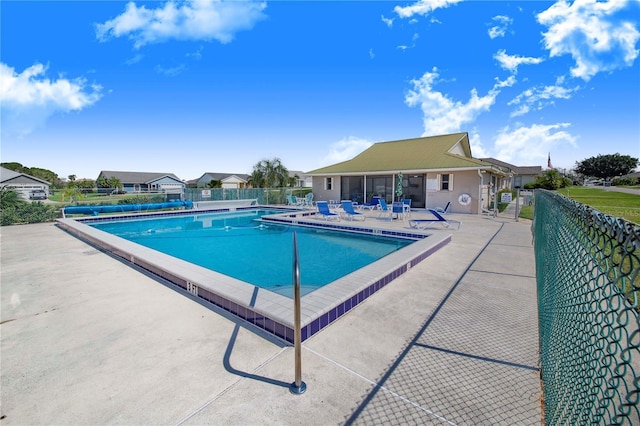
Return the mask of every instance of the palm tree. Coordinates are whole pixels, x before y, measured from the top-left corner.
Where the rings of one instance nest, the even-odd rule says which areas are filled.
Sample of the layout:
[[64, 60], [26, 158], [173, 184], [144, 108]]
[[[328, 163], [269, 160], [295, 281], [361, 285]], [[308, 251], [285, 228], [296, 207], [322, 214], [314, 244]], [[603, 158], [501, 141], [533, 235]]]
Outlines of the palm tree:
[[211, 180], [207, 185], [207, 187], [212, 188], [222, 188], [222, 181], [220, 180]]
[[15, 207], [25, 202], [14, 189], [6, 187], [2, 187], [0, 190], [0, 208], [3, 210], [9, 208]]
[[251, 176], [251, 180], [254, 187], [263, 187], [268, 188], [279, 187], [283, 187], [287, 186], [289, 179], [289, 174], [287, 168], [284, 166], [279, 158], [275, 158], [271, 160], [262, 160], [255, 165]]

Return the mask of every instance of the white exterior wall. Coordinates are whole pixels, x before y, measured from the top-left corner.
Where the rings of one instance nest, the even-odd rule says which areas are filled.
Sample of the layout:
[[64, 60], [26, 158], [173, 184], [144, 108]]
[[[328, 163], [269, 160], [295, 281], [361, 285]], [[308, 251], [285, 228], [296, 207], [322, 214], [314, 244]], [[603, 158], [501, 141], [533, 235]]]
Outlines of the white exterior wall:
[[319, 201], [340, 200], [340, 188], [341, 184], [339, 176], [333, 176], [333, 186], [332, 190], [325, 190], [325, 177], [318, 176], [314, 176], [312, 182], [312, 191], [314, 195], [314, 201]]
[[[448, 172], [453, 178], [452, 189], [448, 191], [443, 191], [439, 189], [439, 181], [438, 176], [442, 173], [427, 173], [425, 181], [426, 197], [426, 208], [444, 208], [449, 201], [451, 204], [447, 212], [456, 213], [463, 213], [478, 214], [480, 210], [479, 207], [479, 199], [481, 179], [476, 169], [468, 171], [460, 171]], [[467, 205], [460, 203], [460, 196], [467, 193], [471, 198]], [[433, 181], [438, 180], [438, 189], [430, 188], [428, 183], [429, 179]], [[467, 201], [469, 197], [464, 197]]]

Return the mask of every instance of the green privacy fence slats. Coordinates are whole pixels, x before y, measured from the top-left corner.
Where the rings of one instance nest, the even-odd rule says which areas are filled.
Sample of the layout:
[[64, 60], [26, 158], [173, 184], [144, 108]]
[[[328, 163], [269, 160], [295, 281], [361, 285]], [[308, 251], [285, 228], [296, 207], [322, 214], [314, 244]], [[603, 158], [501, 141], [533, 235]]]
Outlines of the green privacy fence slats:
[[640, 425], [640, 325], [639, 321], [640, 267], [640, 226], [605, 214], [549, 191], [537, 190], [535, 196], [535, 211], [533, 228], [536, 262], [542, 379], [545, 423], [551, 425], [621, 424]]
[[292, 190], [287, 188], [266, 189], [258, 188], [227, 188], [229, 189], [217, 188], [205, 189], [203, 193], [203, 188], [187, 188], [185, 191], [185, 200], [197, 202], [202, 201], [240, 200], [243, 199], [257, 199], [258, 204], [286, 204], [286, 195], [292, 193]]

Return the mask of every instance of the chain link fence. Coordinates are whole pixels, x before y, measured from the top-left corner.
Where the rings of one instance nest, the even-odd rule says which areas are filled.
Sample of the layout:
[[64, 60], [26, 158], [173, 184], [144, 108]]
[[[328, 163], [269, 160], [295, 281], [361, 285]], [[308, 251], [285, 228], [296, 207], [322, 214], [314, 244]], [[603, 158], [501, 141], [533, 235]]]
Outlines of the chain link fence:
[[545, 423], [552, 425], [595, 424], [640, 425], [640, 331], [638, 299], [640, 295], [640, 226], [605, 214], [550, 191], [537, 190], [535, 194], [535, 210], [533, 228], [538, 292], [541, 365]]

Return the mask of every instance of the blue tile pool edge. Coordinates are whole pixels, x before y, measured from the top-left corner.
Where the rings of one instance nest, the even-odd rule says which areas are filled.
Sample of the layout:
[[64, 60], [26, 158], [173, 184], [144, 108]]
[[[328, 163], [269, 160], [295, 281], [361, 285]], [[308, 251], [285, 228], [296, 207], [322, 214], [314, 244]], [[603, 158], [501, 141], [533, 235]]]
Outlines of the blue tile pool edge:
[[[226, 294], [222, 294], [200, 280], [185, 278], [184, 274], [173, 272], [166, 267], [167, 262], [157, 262], [141, 256], [137, 247], [146, 248], [83, 224], [87, 220], [65, 219], [57, 219], [58, 226], [78, 238], [133, 265], [169, 282], [194, 296], [206, 301], [254, 325], [259, 328], [288, 342], [293, 344], [293, 328], [292, 321], [273, 319], [279, 315], [272, 315], [255, 306]], [[303, 297], [303, 312], [302, 341], [310, 338], [357, 306], [369, 297], [451, 241], [451, 235], [448, 235], [428, 245], [418, 253], [403, 259], [391, 270], [345, 298], [339, 300], [336, 306], [334, 301], [329, 308], [317, 310], [311, 313], [305, 312], [314, 309], [304, 309], [306, 300], [313, 299], [319, 290]], [[397, 236], [398, 232], [390, 230], [368, 229], [372, 234]], [[173, 258], [178, 263], [183, 263], [196, 269], [196, 265]], [[278, 295], [289, 303], [289, 309], [293, 310], [291, 299]], [[343, 230], [344, 226], [337, 227], [329, 225], [332, 229]], [[357, 271], [337, 281], [347, 280]], [[101, 234], [109, 235], [113, 238], [104, 238]], [[247, 287], [254, 288], [256, 287], [244, 282]], [[182, 211], [175, 214], [184, 214], [190, 211]], [[306, 226], [317, 225], [313, 223], [305, 223]], [[356, 232], [364, 232], [362, 228], [358, 228]], [[327, 224], [321, 224], [323, 228], [327, 229]], [[406, 248], [395, 253], [402, 253]], [[424, 239], [426, 235], [418, 235]], [[94, 218], [88, 218], [92, 223]], [[149, 252], [156, 252], [148, 248]], [[160, 254], [170, 258], [171, 256]], [[212, 273], [220, 274], [207, 270]]]
[[451, 235], [447, 235], [436, 243], [420, 254], [410, 259], [406, 262], [362, 289], [355, 294], [342, 301], [336, 306], [318, 316], [310, 322], [302, 327], [301, 332], [303, 341], [313, 336], [371, 296], [391, 282], [446, 245], [451, 241]]

